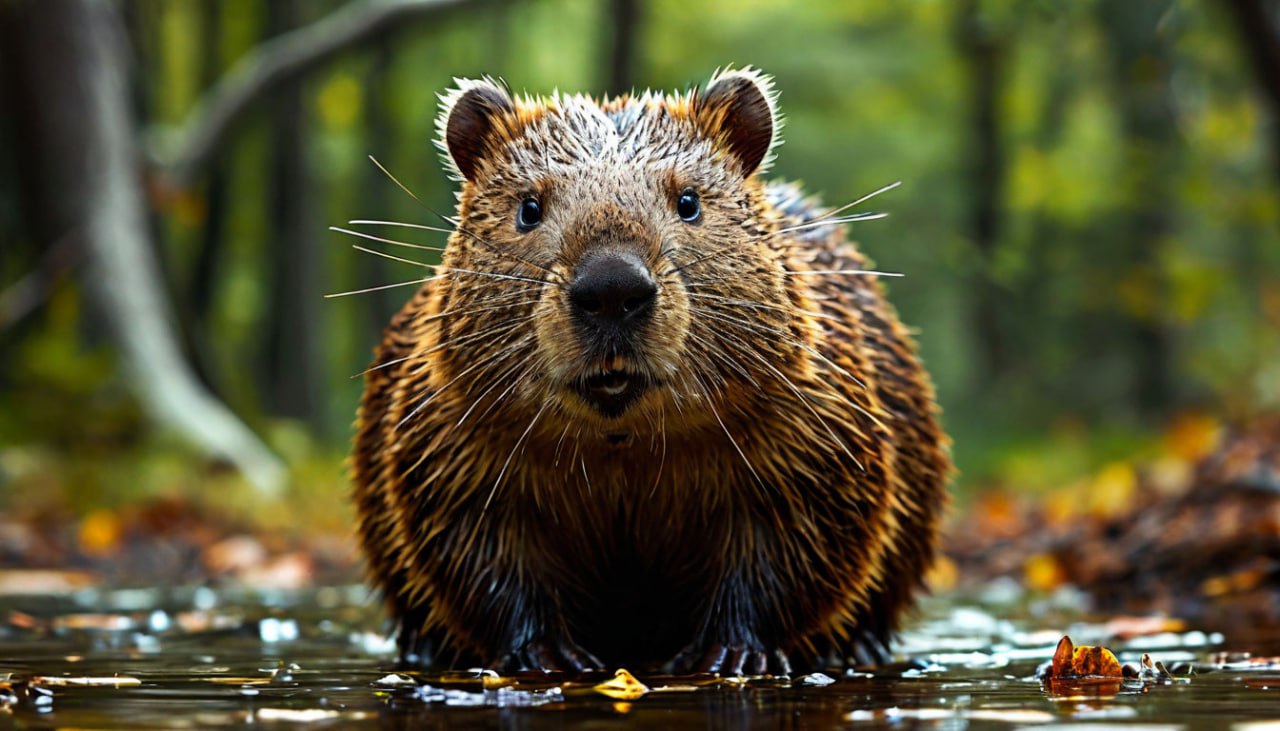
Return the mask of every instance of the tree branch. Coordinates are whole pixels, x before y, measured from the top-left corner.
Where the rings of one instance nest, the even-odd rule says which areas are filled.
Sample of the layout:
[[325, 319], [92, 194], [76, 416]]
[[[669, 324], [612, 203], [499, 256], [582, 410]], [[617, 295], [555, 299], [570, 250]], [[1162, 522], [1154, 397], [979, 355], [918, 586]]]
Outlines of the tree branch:
[[370, 40], [394, 28], [402, 21], [415, 16], [426, 16], [449, 10], [465, 4], [468, 0], [356, 0], [319, 20], [260, 45], [239, 61], [197, 104], [185, 124], [175, 153], [164, 156], [167, 182], [175, 188], [188, 188], [221, 145], [234, 125], [255, 102], [279, 86], [302, 76], [354, 46]]

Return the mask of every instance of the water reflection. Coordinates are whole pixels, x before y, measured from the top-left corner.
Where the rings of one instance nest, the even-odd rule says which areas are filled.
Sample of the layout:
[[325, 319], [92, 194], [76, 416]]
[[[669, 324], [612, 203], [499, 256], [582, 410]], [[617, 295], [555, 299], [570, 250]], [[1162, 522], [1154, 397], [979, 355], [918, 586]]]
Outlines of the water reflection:
[[[874, 728], [1005, 729], [1069, 723], [1146, 723], [1181, 728], [1230, 728], [1233, 723], [1280, 719], [1280, 662], [1265, 642], [1171, 629], [1161, 622], [1094, 623], [1069, 602], [971, 601], [956, 597], [930, 601], [900, 643], [901, 662], [880, 669], [796, 678], [716, 679], [708, 676], [616, 678], [610, 673], [576, 677], [536, 674], [503, 677], [482, 672], [408, 673], [393, 671], [394, 646], [382, 631], [383, 618], [363, 587], [353, 586], [298, 592], [216, 592], [210, 589], [87, 591], [54, 597], [3, 597], [0, 614], [0, 722], [33, 729], [64, 727], [167, 729], [243, 725], [321, 728], [639, 728]], [[1065, 631], [1080, 643], [1108, 644], [1124, 663], [1151, 664], [1151, 678], [1043, 686], [1036, 673]], [[1154, 671], [1158, 662], [1171, 676], [1195, 672], [1189, 681], [1175, 683]]]

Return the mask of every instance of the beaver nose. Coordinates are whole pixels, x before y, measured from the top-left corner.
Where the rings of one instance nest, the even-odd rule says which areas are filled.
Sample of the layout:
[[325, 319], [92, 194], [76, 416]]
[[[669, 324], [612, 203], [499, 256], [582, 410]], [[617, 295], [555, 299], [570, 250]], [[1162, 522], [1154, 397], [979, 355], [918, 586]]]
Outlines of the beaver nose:
[[569, 286], [568, 295], [576, 316], [581, 320], [596, 325], [630, 325], [639, 321], [652, 310], [657, 291], [656, 285], [648, 269], [639, 257], [631, 253], [601, 252], [589, 256], [580, 263]]

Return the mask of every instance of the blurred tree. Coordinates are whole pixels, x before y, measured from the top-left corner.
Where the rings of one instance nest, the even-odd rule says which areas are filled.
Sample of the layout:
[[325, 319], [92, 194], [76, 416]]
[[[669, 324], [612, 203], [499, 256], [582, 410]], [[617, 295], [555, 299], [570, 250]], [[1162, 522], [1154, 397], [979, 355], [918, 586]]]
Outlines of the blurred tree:
[[31, 241], [54, 242], [71, 235], [80, 241], [86, 254], [85, 288], [123, 356], [133, 390], [155, 419], [209, 452], [232, 461], [263, 491], [275, 491], [282, 485], [284, 467], [237, 418], [198, 383], [182, 353], [149, 233], [129, 87], [128, 57], [122, 27], [114, 5], [104, 0], [57, 0], [42, 3], [18, 2], [0, 6], [10, 76], [6, 96], [25, 111], [19, 122], [29, 228]]
[[[266, 408], [273, 414], [303, 420], [319, 434], [327, 430], [321, 406], [323, 363], [319, 333], [324, 331], [321, 321], [320, 253], [314, 212], [309, 205], [311, 176], [306, 162], [310, 133], [301, 83], [291, 83], [278, 90], [270, 100], [271, 128], [270, 156], [267, 160], [269, 243], [265, 248], [269, 296], [262, 335], [263, 369], [261, 391]], [[293, 30], [301, 22], [301, 4], [294, 0], [276, 0], [266, 5], [268, 34], [277, 37]]]
[[[394, 100], [394, 92], [389, 76], [393, 58], [393, 48], [384, 38], [373, 45], [373, 63], [368, 68], [362, 87], [365, 95], [363, 106], [365, 112], [364, 147], [367, 154], [378, 160], [387, 160], [392, 149], [393, 130], [391, 117]], [[391, 316], [399, 307], [398, 294], [392, 289], [379, 289], [367, 293], [364, 310], [368, 317], [365, 325], [370, 333], [380, 333], [387, 325]], [[387, 209], [382, 200], [390, 188], [388, 179], [376, 165], [368, 164], [363, 167], [365, 177], [360, 184], [360, 199], [359, 210], [373, 212]], [[370, 285], [395, 281], [389, 259], [373, 256], [361, 256], [357, 265], [359, 273], [358, 282]]]
[[605, 88], [610, 95], [619, 95], [633, 90], [636, 86], [636, 72], [638, 57], [638, 42], [641, 8], [641, 0], [610, 0], [609, 44], [607, 64], [608, 76]]
[[[228, 156], [220, 155], [211, 162], [203, 190], [203, 221], [188, 282], [184, 322], [197, 367], [207, 384], [216, 389], [218, 378], [214, 371], [213, 349], [215, 337], [211, 331], [217, 285], [225, 271], [222, 267], [227, 237], [229, 169]], [[200, 40], [202, 50], [199, 82], [202, 88], [212, 86], [224, 71], [220, 50], [223, 36], [223, 0], [201, 0], [199, 13], [204, 31]]]
[[1118, 109], [1125, 157], [1122, 178], [1114, 187], [1126, 206], [1119, 221], [1114, 250], [1108, 263], [1119, 277], [1117, 291], [1122, 297], [1114, 313], [1126, 319], [1127, 338], [1132, 354], [1132, 391], [1136, 407], [1146, 415], [1162, 415], [1174, 402], [1173, 364], [1174, 358], [1170, 300], [1163, 271], [1165, 249], [1174, 230], [1173, 214], [1177, 209], [1175, 187], [1182, 148], [1174, 108], [1171, 28], [1160, 22], [1171, 7], [1171, 0], [1130, 0], [1121, 3], [1101, 1], [1098, 5], [1112, 71], [1112, 97]]
[[974, 293], [974, 328], [983, 362], [977, 365], [986, 378], [997, 379], [1008, 373], [1010, 367], [1005, 320], [1010, 297], [993, 275], [1002, 232], [1003, 198], [1006, 163], [1001, 130], [1001, 96], [1009, 43], [1002, 25], [985, 10], [981, 0], [965, 0], [958, 9], [956, 34], [968, 74], [969, 112], [969, 193], [970, 197], [969, 234], [979, 257], [979, 274]]
[[1263, 93], [1271, 112], [1271, 144], [1275, 174], [1280, 178], [1280, 3], [1263, 0], [1224, 0], [1244, 45], [1244, 51], [1257, 83]]

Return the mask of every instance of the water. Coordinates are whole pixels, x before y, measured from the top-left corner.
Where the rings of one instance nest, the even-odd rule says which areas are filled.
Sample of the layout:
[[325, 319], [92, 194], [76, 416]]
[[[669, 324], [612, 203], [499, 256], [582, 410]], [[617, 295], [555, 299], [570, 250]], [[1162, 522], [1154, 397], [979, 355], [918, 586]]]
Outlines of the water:
[[872, 673], [841, 673], [805, 678], [726, 681], [706, 676], [640, 678], [650, 691], [632, 700], [610, 697], [593, 688], [612, 674], [571, 678], [528, 674], [505, 678], [489, 673], [397, 673], [379, 609], [362, 586], [296, 592], [193, 589], [88, 590], [56, 597], [0, 597], [0, 728], [199, 729], [250, 724], [265, 728], [609, 728], [851, 728], [1006, 729], [1043, 727], [1173, 729], [1280, 730], [1280, 663], [1273, 640], [1166, 631], [1108, 644], [1123, 661], [1135, 661], [1147, 650], [1180, 677], [1162, 682], [1113, 681], [1044, 689], [1035, 672], [1065, 630], [1080, 644], [1093, 644], [1113, 634], [1158, 631], [1161, 626], [1090, 622], [1071, 593], [1034, 603], [1007, 587], [994, 587], [976, 599], [952, 596], [928, 601], [901, 640], [899, 654], [913, 659]]

